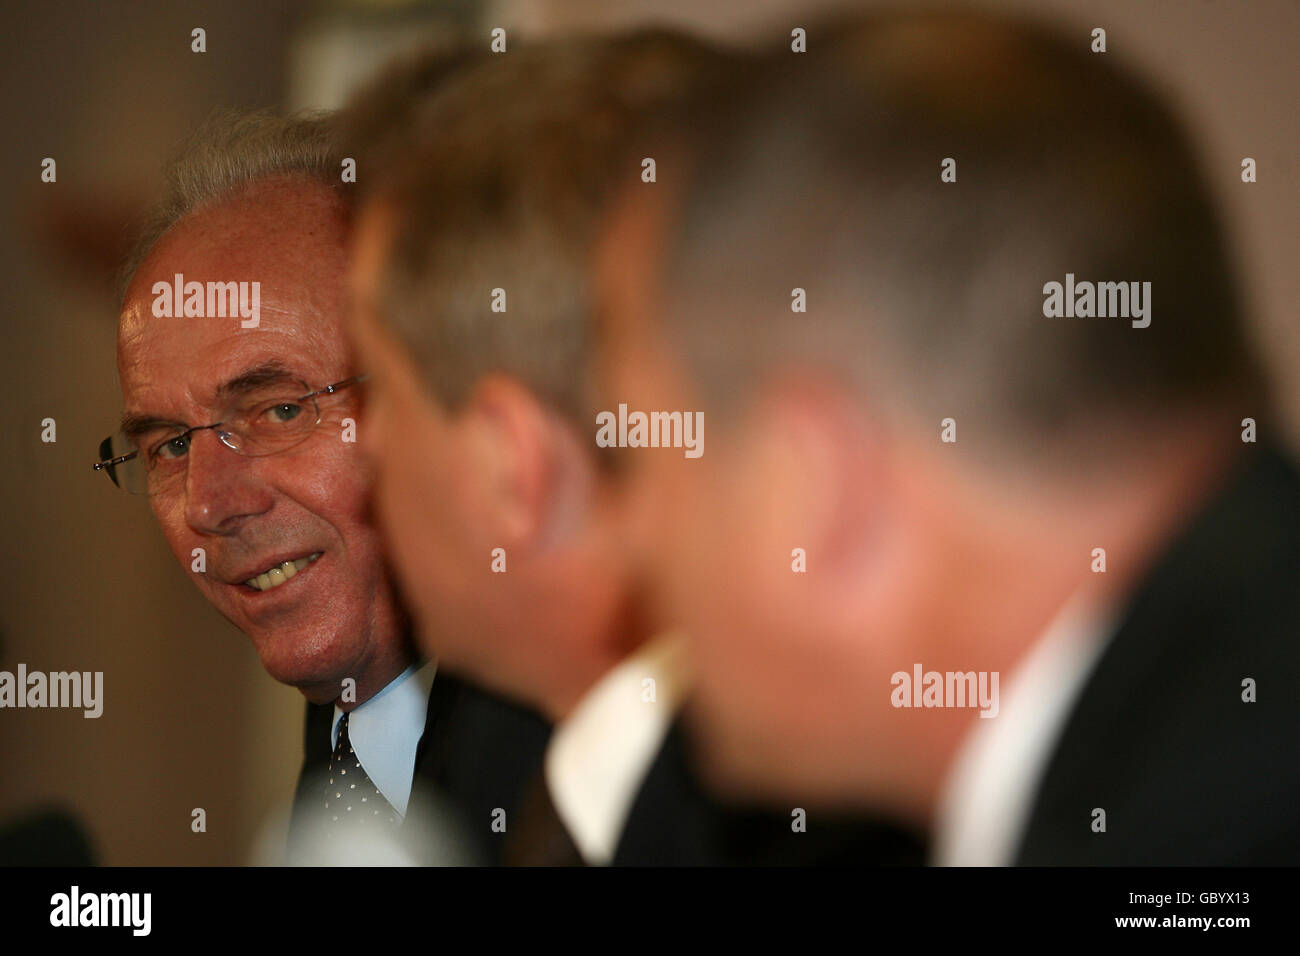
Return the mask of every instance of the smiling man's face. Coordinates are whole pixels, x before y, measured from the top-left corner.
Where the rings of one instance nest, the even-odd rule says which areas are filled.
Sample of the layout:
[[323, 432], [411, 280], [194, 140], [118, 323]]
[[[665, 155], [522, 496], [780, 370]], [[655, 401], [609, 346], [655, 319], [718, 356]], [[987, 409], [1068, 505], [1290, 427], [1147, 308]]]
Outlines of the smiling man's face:
[[[405, 630], [388, 578], [378, 534], [368, 521], [369, 476], [355, 443], [345, 440], [344, 419], [357, 417], [358, 388], [318, 398], [321, 421], [300, 444], [268, 457], [247, 457], [227, 448], [213, 430], [198, 431], [168, 465], [178, 477], [149, 498], [171, 549], [188, 571], [197, 547], [206, 552], [206, 572], [190, 574], [209, 601], [252, 640], [266, 670], [278, 681], [297, 686], [314, 702], [337, 699], [343, 678], [356, 679], [358, 703], [379, 690], [410, 662]], [[304, 394], [354, 376], [342, 326], [346, 231], [343, 205], [328, 188], [304, 179], [264, 179], [234, 197], [205, 206], [173, 227], [147, 256], [127, 291], [119, 326], [118, 358], [126, 418], [194, 426], [215, 423], [259, 395]], [[177, 273], [187, 282], [260, 282], [260, 323], [243, 329], [239, 317], [154, 317], [154, 282], [172, 283]]]

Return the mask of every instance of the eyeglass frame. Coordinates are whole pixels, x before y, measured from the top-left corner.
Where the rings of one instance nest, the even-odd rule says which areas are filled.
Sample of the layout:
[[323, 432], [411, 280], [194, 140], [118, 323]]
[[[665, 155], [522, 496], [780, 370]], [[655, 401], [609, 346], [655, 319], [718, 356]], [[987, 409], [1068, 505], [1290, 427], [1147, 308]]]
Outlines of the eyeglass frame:
[[[369, 377], [366, 373], [342, 380], [295, 398], [296, 403], [313, 400], [322, 395], [332, 395], [341, 390], [364, 381]], [[138, 448], [128, 454], [111, 458], [103, 458], [105, 446], [110, 444], [115, 436], [109, 435], [99, 443], [101, 459], [92, 465], [92, 469], [96, 472], [114, 467], [136, 458], [141, 453]], [[194, 432], [212, 429], [219, 429], [225, 420], [207, 425], [190, 427], [167, 440], [188, 439]], [[216, 431], [221, 443], [238, 454], [245, 454], [226, 439], [233, 433]], [[314, 429], [323, 419], [318, 403], [314, 403], [317, 408], [317, 421], [310, 427]], [[276, 452], [271, 452], [266, 455], [244, 457], [267, 457], [288, 450], [296, 445], [291, 445]], [[112, 476], [108, 473], [115, 487], [122, 488]]]

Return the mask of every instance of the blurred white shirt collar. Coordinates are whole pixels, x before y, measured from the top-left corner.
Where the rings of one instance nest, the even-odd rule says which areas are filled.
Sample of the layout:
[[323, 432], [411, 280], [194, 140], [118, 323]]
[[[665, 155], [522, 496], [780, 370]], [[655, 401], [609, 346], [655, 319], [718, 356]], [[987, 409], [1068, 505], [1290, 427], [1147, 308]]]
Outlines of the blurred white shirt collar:
[[555, 727], [545, 758], [544, 773], [553, 804], [584, 860], [591, 865], [608, 865], [612, 860], [632, 805], [678, 711], [690, 681], [684, 651], [684, 635], [671, 632], [651, 640], [603, 676], [581, 700], [568, 717]]
[[1074, 705], [1114, 629], [1109, 618], [1077, 598], [1070, 600], [1028, 652], [1005, 687], [998, 717], [974, 721], [951, 766], [939, 802], [930, 863], [941, 866], [1005, 866], [1013, 863], [1045, 769]]

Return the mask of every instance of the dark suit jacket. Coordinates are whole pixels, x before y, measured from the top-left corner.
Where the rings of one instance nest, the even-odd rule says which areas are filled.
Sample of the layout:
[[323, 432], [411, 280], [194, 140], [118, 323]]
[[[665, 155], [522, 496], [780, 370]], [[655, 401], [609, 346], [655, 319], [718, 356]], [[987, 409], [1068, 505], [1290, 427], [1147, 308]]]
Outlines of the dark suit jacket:
[[[1050, 760], [1017, 855], [1019, 864], [1224, 865], [1249, 864], [1300, 864], [1300, 473], [1279, 453], [1252, 450], [1243, 468], [1172, 545], [1142, 585], [1079, 698]], [[1243, 702], [1243, 680], [1257, 682], [1257, 702]], [[1105, 809], [1105, 832], [1092, 832], [1093, 808]]]
[[795, 832], [791, 813], [725, 804], [704, 791], [692, 769], [688, 743], [680, 721], [675, 722], [635, 799], [615, 854], [613, 865], [650, 866], [800, 866], [823, 865], [921, 865], [924, 861], [924, 844], [917, 833], [882, 819], [828, 813], [807, 807], [806, 830]]
[[[408, 821], [431, 813], [463, 834], [471, 862], [492, 863], [499, 861], [504, 835], [493, 831], [493, 813], [499, 808], [512, 816], [524, 787], [538, 772], [551, 729], [540, 716], [462, 681], [440, 669], [432, 684], [424, 732], [417, 749]], [[333, 705], [308, 705], [304, 736], [304, 762], [297, 789], [289, 836], [289, 862], [304, 858], [304, 833], [323, 801], [323, 780], [331, 754], [329, 743]], [[412, 848], [421, 859], [419, 846]]]

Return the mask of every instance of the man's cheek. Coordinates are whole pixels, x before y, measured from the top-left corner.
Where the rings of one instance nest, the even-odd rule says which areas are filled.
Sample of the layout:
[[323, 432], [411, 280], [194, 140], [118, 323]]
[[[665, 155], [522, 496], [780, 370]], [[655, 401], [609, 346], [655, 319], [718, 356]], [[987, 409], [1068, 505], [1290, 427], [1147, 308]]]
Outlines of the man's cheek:
[[267, 477], [270, 482], [286, 492], [293, 488], [326, 511], [360, 512], [359, 505], [369, 493], [373, 475], [356, 443], [355, 428], [349, 429], [340, 423], [322, 422], [315, 437], [300, 448], [299, 454], [278, 456], [275, 472]]
[[166, 499], [150, 497], [150, 506], [168, 547], [182, 564], [188, 566], [191, 549], [190, 541], [198, 537], [191, 533], [185, 520], [183, 505], [179, 499], [170, 498]]

